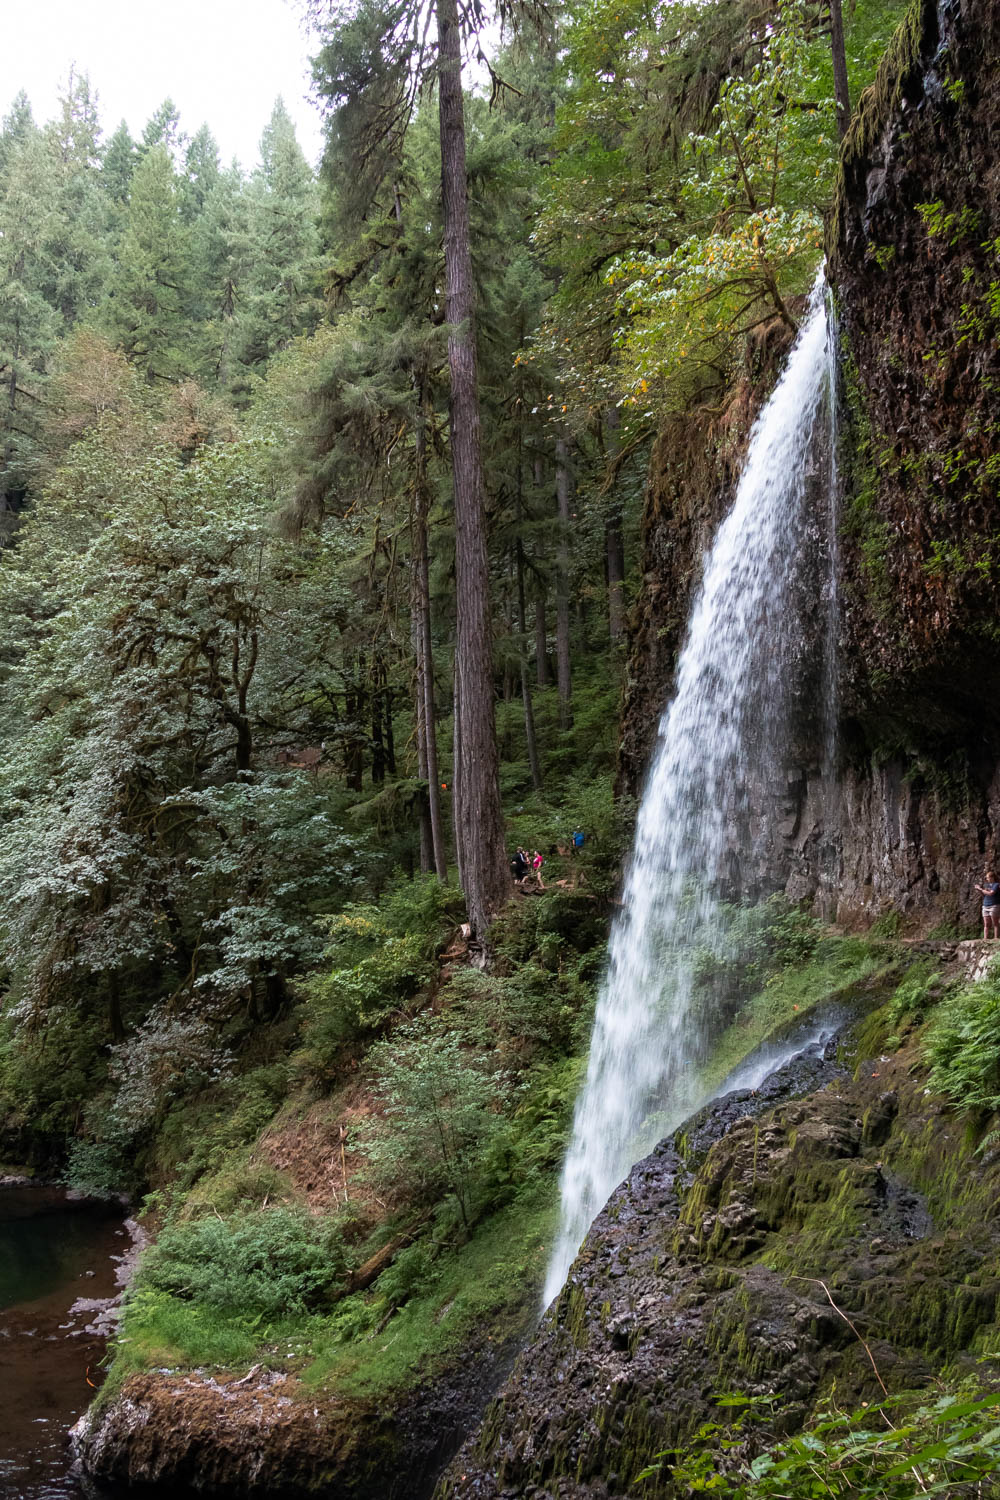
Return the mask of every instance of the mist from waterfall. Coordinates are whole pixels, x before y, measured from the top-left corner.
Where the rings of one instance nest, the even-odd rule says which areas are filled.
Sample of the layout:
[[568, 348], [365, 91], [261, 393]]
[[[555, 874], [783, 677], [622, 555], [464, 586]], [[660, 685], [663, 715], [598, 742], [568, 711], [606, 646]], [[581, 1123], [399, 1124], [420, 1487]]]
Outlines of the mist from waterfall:
[[707, 955], [726, 952], [722, 904], [757, 895], [784, 798], [792, 711], [808, 666], [804, 597], [812, 586], [807, 496], [814, 474], [819, 422], [832, 419], [835, 355], [821, 276], [779, 382], [755, 425], [735, 500], [711, 547], [676, 670], [675, 693], [663, 716], [642, 802], [619, 915], [612, 926], [607, 970], [597, 1004], [586, 1079], [576, 1106], [572, 1137], [562, 1174], [562, 1222], [544, 1288], [546, 1305], [558, 1292], [590, 1224], [630, 1167], [703, 1102], [698, 1067], [720, 1024], [697, 974]]

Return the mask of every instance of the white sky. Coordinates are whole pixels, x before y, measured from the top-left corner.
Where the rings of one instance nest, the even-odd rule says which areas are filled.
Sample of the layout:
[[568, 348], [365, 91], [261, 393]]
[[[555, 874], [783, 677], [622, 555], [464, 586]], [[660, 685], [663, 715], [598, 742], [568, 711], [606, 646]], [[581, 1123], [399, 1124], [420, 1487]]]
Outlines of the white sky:
[[19, 89], [25, 88], [38, 124], [55, 116], [60, 89], [74, 63], [78, 72], [87, 72], [99, 98], [100, 116], [106, 139], [124, 116], [135, 138], [163, 98], [170, 96], [179, 109], [181, 130], [190, 136], [205, 122], [217, 140], [224, 165], [235, 155], [249, 169], [256, 163], [260, 136], [279, 93], [296, 125], [298, 139], [311, 163], [317, 163], [322, 143], [319, 111], [308, 101], [310, 44], [293, 0], [28, 0], [6, 15], [0, 61], [0, 114], [6, 114]]

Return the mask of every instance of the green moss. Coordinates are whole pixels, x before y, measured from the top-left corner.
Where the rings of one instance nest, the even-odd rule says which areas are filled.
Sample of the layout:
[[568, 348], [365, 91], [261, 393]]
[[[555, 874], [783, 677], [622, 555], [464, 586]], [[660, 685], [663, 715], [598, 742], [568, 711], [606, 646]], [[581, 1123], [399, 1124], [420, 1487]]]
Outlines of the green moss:
[[854, 1000], [859, 990], [871, 995], [895, 973], [896, 955], [886, 944], [853, 937], [828, 937], [821, 940], [807, 964], [793, 964], [771, 976], [765, 986], [749, 999], [717, 1041], [701, 1072], [699, 1081], [706, 1092], [714, 1091], [745, 1057], [771, 1034], [789, 1023], [800, 1022], [820, 1004]]
[[235, 1309], [214, 1308], [141, 1286], [128, 1303], [122, 1332], [113, 1349], [110, 1390], [115, 1391], [132, 1371], [178, 1366], [237, 1369], [256, 1363], [299, 1373], [303, 1385], [317, 1393], [334, 1391], [338, 1399], [380, 1399], [440, 1370], [473, 1340], [502, 1343], [528, 1328], [533, 1318], [556, 1217], [552, 1188], [548, 1186], [527, 1195], [487, 1221], [467, 1244], [440, 1255], [428, 1280], [408, 1302], [378, 1323], [372, 1313], [376, 1294], [357, 1294], [338, 1303], [334, 1312], [319, 1312], [293, 1317], [250, 1317]]
[[881, 61], [874, 82], [859, 97], [843, 147], [828, 234], [828, 253], [833, 259], [841, 243], [845, 216], [848, 211], [848, 183], [863, 174], [890, 118], [898, 108], [913, 73], [918, 68], [924, 48], [936, 35], [937, 15], [934, 0], [912, 0]]
[[548, 1184], [482, 1224], [470, 1242], [438, 1258], [432, 1287], [407, 1301], [374, 1336], [338, 1343], [341, 1327], [349, 1332], [349, 1309], [339, 1309], [339, 1316], [316, 1324], [305, 1332], [302, 1379], [307, 1386], [350, 1397], [383, 1397], [429, 1375], [474, 1343], [501, 1343], [532, 1323], [555, 1227], [556, 1208], [552, 1187]]

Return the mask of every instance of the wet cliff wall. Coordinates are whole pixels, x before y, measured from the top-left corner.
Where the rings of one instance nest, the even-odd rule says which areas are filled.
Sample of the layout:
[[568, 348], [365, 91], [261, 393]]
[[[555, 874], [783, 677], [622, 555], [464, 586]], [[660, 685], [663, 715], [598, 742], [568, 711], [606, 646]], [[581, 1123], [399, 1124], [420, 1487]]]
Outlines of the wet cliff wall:
[[654, 444], [641, 526], [642, 581], [631, 624], [619, 766], [619, 786], [635, 796], [640, 792], [655, 737], [657, 723], [672, 689], [675, 663], [683, 642], [694, 590], [700, 577], [702, 562], [719, 523], [731, 505], [753, 423], [775, 381], [791, 339], [786, 326], [777, 318], [762, 327], [748, 346], [733, 382], [706, 392], [700, 406], [665, 420]]
[[912, 9], [871, 90], [862, 102], [844, 151], [842, 184], [831, 230], [831, 267], [840, 311], [844, 431], [842, 684], [844, 749], [841, 900], [845, 916], [870, 914], [889, 904], [925, 919], [975, 915], [974, 880], [1000, 844], [1000, 345], [1000, 4], [995, 0], [921, 0]]
[[[914, 930], [975, 923], [975, 884], [986, 861], [1000, 858], [1000, 29], [999, 0], [917, 0], [885, 59], [876, 84], [861, 100], [843, 154], [842, 181], [830, 227], [829, 261], [838, 310], [841, 359], [838, 436], [840, 480], [840, 798], [835, 818], [819, 784], [818, 713], [803, 725], [795, 762], [788, 767], [772, 880], [800, 900], [834, 892], [826, 912], [851, 925], [895, 909]], [[634, 791], [641, 782], [706, 541], [731, 498], [749, 422], [769, 387], [783, 343], [776, 330], [767, 357], [752, 361], [717, 414], [665, 427], [654, 454], [644, 527], [644, 581], [636, 612], [621, 764], [621, 783]]]

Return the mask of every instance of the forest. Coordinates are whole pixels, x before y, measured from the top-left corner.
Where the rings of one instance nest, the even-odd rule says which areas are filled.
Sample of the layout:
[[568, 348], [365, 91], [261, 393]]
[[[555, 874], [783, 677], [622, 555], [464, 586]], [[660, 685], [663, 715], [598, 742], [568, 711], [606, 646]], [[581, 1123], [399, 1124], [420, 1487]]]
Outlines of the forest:
[[[211, 131], [163, 101], [138, 137], [102, 118], [85, 70], [66, 79], [57, 117], [39, 122], [22, 92], [0, 126], [0, 1156], [85, 1193], [127, 1194], [150, 1234], [101, 1401], [150, 1370], [271, 1368], [293, 1376], [309, 1400], [347, 1400], [369, 1456], [344, 1458], [352, 1497], [391, 1493], [377, 1410], [454, 1365], [476, 1329], [496, 1340], [496, 1384], [536, 1315], [555, 1199], [642, 779], [621, 752], [621, 716], [644, 692], [642, 650], [676, 651], [687, 598], [646, 598], [658, 494], [686, 527], [682, 432], [714, 434], [702, 485], [720, 490], [746, 442], [751, 410], [798, 331], [837, 216], [841, 144], [880, 65], [924, 11], [903, 1], [772, 0], [570, 0], [565, 6], [312, 0], [313, 80], [327, 143], [315, 173], [278, 98], [251, 171], [223, 163]], [[703, 1065], [718, 1080], [814, 987], [895, 994], [896, 1021], [934, 989], [906, 1002], [895, 928], [836, 939], [802, 904], [777, 896], [736, 911], [732, 949], [698, 970], [707, 995], [735, 970], [743, 1023]], [[954, 244], [970, 225], [921, 204], [926, 233]], [[510, 860], [519, 847], [544, 856], [538, 879], [515, 889]], [[956, 1094], [948, 1042], [937, 1038], [938, 1085]], [[398, 1462], [439, 1467], [445, 1456], [417, 1441]]]

